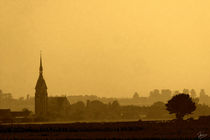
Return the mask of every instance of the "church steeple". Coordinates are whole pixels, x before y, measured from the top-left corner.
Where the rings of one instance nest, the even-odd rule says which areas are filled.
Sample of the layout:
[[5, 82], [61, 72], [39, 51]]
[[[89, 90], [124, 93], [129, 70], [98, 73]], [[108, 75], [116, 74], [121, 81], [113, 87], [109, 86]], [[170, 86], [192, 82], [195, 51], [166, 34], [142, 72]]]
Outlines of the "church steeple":
[[35, 91], [36, 89], [35, 96], [35, 113], [37, 117], [45, 117], [47, 113], [47, 101], [48, 95], [47, 90], [47, 86], [43, 76], [43, 72], [42, 57], [41, 52], [40, 54], [40, 62], [39, 73], [39, 77], [36, 84]]
[[40, 74], [43, 74], [43, 70], [42, 61], [42, 55], [40, 51], [40, 69], [39, 67]]
[[39, 89], [42, 88], [47, 89], [47, 86], [43, 76], [43, 70], [42, 59], [42, 55], [40, 51], [40, 63], [39, 72], [39, 76], [35, 89]]

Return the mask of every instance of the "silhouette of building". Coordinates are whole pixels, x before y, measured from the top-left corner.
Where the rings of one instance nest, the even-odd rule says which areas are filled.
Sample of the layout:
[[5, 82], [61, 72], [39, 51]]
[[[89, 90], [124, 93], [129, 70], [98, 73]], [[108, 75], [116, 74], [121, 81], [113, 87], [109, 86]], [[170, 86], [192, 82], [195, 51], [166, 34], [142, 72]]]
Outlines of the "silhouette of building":
[[70, 107], [70, 103], [66, 97], [48, 97], [48, 113], [52, 119], [53, 116], [55, 119], [64, 118], [68, 115], [68, 111]]
[[10, 120], [12, 119], [10, 118], [12, 118], [10, 109], [0, 109], [0, 115], [1, 113], [0, 118], [0, 122], [4, 122]]
[[0, 109], [0, 115], [1, 113], [0, 118], [0, 122], [16, 122], [20, 121], [18, 122], [22, 121], [23, 122], [27, 120], [26, 118], [28, 117], [31, 112], [30, 111], [26, 109], [21, 111], [12, 111], [9, 109]]
[[46, 117], [47, 113], [47, 97], [48, 99], [47, 87], [46, 83], [43, 77], [43, 70], [42, 61], [42, 57], [40, 54], [40, 64], [39, 73], [39, 77], [36, 84], [35, 91], [36, 89], [35, 96], [35, 115], [38, 117]]

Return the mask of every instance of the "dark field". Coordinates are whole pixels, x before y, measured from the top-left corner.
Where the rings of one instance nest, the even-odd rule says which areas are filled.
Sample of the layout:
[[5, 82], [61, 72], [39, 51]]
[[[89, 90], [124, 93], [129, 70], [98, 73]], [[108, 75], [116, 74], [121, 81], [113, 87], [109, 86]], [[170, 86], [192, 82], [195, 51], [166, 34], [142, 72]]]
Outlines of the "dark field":
[[160, 139], [197, 139], [202, 137], [205, 137], [201, 139], [208, 139], [210, 132], [210, 121], [192, 120], [190, 121], [183, 121], [179, 122], [171, 121], [147, 121], [125, 122], [117, 122], [95, 123], [71, 123], [67, 124], [63, 123], [55, 123], [48, 124], [46, 123], [42, 124], [36, 123], [38, 124], [4, 124], [0, 125], [0, 139], [67, 139], [126, 139], [149, 139], [153, 138]]

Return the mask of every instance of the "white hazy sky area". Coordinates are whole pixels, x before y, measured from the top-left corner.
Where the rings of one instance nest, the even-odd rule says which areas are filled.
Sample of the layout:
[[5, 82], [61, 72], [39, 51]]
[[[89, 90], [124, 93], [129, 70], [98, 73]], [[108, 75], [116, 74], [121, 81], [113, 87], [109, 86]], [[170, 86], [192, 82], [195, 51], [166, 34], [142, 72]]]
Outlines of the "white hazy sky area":
[[148, 96], [150, 90], [157, 89], [163, 89], [182, 90], [186, 88], [190, 89], [195, 88], [198, 94], [203, 87], [210, 96], [210, 0], [0, 0], [0, 87], [3, 91], [12, 93], [13, 97], [19, 97], [29, 95], [34, 96], [35, 90], [34, 88], [39, 74], [39, 59], [40, 49], [43, 53], [44, 77], [47, 83], [49, 96], [62, 95], [96, 95], [102, 97], [131, 97], [136, 90], [140, 96]]

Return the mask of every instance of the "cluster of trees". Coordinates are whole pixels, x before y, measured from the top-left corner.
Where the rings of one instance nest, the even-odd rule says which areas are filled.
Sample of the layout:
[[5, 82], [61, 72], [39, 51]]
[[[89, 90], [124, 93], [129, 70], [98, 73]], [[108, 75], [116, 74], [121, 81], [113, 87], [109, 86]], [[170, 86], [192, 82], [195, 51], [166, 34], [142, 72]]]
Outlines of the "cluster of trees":
[[62, 118], [60, 117], [58, 113], [53, 119], [54, 119], [58, 118], [72, 121], [121, 121], [126, 120], [124, 121], [133, 120], [168, 120], [177, 118], [181, 119], [185, 119], [193, 117], [193, 118], [197, 118], [200, 116], [210, 115], [210, 108], [206, 105], [202, 104], [198, 104], [198, 102], [194, 102], [194, 100], [187, 94], [179, 94], [174, 96], [173, 97], [167, 104], [165, 103], [160, 101], [156, 102], [150, 106], [145, 106], [123, 105], [123, 106], [118, 103], [118, 101], [114, 101], [111, 103], [106, 104], [102, 102], [97, 100], [90, 101], [88, 100], [85, 105], [85, 103], [81, 101], [77, 102], [78, 103], [71, 104], [67, 110], [67, 114], [62, 116], [64, 117]]
[[[67, 113], [63, 119], [75, 121], [107, 121], [128, 120], [138, 120], [140, 117], [140, 113], [144, 111], [142, 109], [146, 108], [145, 107], [131, 106], [120, 106], [118, 102], [119, 101], [114, 101], [111, 103], [106, 104], [101, 102], [101, 101], [96, 100], [90, 101], [88, 100], [86, 104], [84, 102], [80, 101], [76, 103], [70, 105], [68, 109]], [[60, 114], [56, 114], [59, 116], [57, 117], [58, 119]]]

